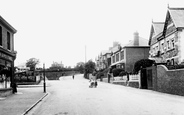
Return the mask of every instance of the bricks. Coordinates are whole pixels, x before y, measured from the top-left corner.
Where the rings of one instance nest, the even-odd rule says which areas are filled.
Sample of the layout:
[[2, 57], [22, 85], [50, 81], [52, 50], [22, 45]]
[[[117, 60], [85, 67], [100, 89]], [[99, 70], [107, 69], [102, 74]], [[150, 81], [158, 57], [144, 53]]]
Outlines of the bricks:
[[155, 83], [154, 81], [155, 88], [154, 86], [154, 90], [161, 92], [172, 94], [180, 95], [184, 95], [184, 69], [172, 70], [168, 70], [162, 65], [158, 65], [157, 68], [157, 78], [156, 76], [157, 81]]

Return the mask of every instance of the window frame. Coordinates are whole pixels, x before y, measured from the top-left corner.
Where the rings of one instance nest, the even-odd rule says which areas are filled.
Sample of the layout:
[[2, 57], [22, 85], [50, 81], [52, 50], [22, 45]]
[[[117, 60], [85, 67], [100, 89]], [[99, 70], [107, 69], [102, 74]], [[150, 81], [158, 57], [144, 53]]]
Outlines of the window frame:
[[0, 28], [0, 46], [3, 46], [2, 41], [3, 43], [3, 29], [1, 25]]
[[7, 31], [7, 49], [10, 50], [11, 50], [11, 36], [10, 32]]

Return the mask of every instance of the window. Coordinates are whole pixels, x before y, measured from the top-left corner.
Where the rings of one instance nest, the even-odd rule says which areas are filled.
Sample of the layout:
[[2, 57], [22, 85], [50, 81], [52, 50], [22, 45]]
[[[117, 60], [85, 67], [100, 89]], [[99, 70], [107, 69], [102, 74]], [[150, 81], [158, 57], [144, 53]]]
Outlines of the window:
[[113, 56], [113, 63], [115, 63], [115, 56]]
[[164, 43], [162, 43], [161, 46], [161, 51], [163, 54], [164, 50]]
[[171, 49], [170, 48], [170, 43], [171, 42], [167, 41], [167, 50]]
[[10, 50], [10, 34], [11, 33], [7, 32], [7, 49]]
[[171, 48], [174, 49], [175, 45], [174, 41], [174, 37], [171, 41]]
[[121, 57], [121, 60], [125, 59], [124, 58], [124, 51], [121, 51], [121, 55], [120, 53]]
[[2, 27], [0, 25], [0, 44], [2, 47]]
[[119, 53], [117, 53], [116, 56], [116, 62], [120, 61], [119, 60]]
[[156, 47], [156, 52], [158, 52], [159, 51], [159, 47], [157, 45]]

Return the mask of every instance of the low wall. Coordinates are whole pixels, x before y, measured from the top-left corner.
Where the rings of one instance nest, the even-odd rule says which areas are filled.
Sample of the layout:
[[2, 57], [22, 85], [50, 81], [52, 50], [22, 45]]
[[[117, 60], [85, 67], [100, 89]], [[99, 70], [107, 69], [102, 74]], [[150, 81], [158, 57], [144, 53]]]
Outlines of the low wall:
[[180, 95], [184, 96], [184, 69], [169, 70], [163, 65], [158, 65], [157, 68], [157, 82], [156, 86], [157, 85], [156, 89], [153, 90], [157, 90], [157, 91], [166, 93]]
[[121, 85], [126, 86], [127, 86], [127, 82], [125, 81], [114, 81], [113, 84]]
[[127, 86], [137, 88], [139, 88], [139, 82], [137, 81], [129, 81], [127, 85]]
[[12, 88], [8, 88], [6, 89], [0, 89], [0, 97], [4, 97], [8, 96], [12, 94]]

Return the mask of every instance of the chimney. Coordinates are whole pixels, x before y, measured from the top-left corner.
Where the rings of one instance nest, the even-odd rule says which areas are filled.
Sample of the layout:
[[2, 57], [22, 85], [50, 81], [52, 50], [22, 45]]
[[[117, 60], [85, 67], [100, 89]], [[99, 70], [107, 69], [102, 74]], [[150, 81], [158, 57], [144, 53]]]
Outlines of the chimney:
[[140, 33], [136, 32], [134, 34], [134, 46], [139, 46], [139, 34]]

